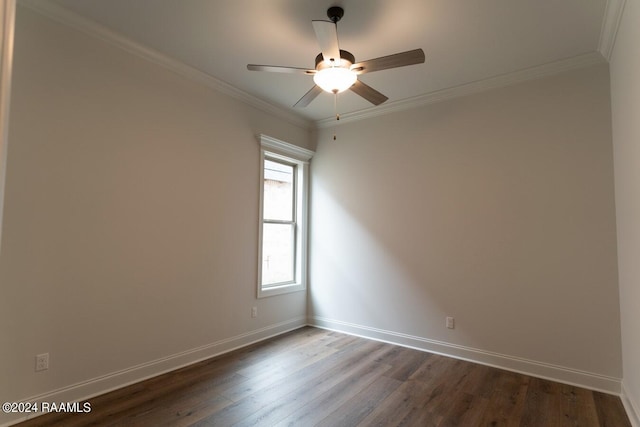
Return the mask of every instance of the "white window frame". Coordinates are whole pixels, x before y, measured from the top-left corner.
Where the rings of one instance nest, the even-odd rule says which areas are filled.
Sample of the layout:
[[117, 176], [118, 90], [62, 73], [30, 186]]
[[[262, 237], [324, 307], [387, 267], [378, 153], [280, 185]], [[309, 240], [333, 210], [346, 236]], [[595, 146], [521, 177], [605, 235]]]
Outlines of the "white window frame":
[[[306, 290], [307, 284], [307, 276], [308, 196], [309, 164], [314, 152], [262, 134], [258, 137], [261, 149], [259, 178], [260, 178], [259, 219], [258, 264], [257, 297], [261, 298]], [[294, 281], [276, 285], [262, 286], [262, 268], [263, 262], [262, 255], [263, 205], [264, 199], [264, 158], [283, 161], [295, 165], [297, 185], [295, 187], [296, 194], [295, 219], [296, 224], [295, 237]]]

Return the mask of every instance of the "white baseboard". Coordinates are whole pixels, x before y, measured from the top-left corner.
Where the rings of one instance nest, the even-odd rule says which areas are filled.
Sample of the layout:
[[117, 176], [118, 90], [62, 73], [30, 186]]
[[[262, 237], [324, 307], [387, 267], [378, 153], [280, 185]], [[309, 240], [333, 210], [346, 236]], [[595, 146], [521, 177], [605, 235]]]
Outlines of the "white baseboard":
[[494, 367], [585, 388], [610, 394], [620, 395], [621, 389], [621, 379], [526, 359], [425, 338], [345, 322], [316, 316], [309, 318], [309, 325], [412, 348]]
[[[299, 328], [306, 325], [306, 317], [301, 317], [265, 327], [166, 357], [135, 366], [42, 394], [18, 400], [22, 402], [83, 402], [90, 398], [172, 371], [234, 350]], [[0, 427], [4, 427], [33, 418], [36, 414], [0, 414]]]
[[640, 427], [640, 400], [638, 400], [636, 396], [631, 395], [625, 385], [624, 379], [622, 382], [622, 388], [621, 399], [632, 426], [635, 427]]

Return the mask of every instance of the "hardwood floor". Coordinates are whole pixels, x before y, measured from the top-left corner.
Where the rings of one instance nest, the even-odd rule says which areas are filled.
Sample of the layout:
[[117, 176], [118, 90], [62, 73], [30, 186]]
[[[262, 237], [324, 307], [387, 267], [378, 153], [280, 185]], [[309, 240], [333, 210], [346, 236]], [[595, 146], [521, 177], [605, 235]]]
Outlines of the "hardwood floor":
[[263, 342], [91, 399], [91, 412], [80, 414], [50, 414], [24, 422], [20, 426], [162, 426], [413, 426], [631, 426], [618, 397], [428, 353], [315, 328], [306, 327]]

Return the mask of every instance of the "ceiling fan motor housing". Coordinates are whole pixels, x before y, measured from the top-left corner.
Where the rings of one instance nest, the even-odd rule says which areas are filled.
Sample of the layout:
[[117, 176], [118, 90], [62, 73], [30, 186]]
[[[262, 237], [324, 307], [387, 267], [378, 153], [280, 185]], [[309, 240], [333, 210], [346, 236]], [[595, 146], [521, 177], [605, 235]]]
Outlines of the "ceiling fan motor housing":
[[344, 15], [344, 11], [341, 7], [335, 6], [331, 7], [327, 10], [327, 15], [332, 22], [337, 23]]
[[[355, 63], [355, 59], [354, 55], [347, 51], [340, 49], [340, 55], [341, 59], [340, 64], [335, 64], [334, 66], [342, 68], [348, 68]], [[324, 60], [322, 53], [321, 53], [316, 56], [315, 61], [315, 69], [318, 71], [325, 68], [331, 67], [332, 65], [327, 64]]]

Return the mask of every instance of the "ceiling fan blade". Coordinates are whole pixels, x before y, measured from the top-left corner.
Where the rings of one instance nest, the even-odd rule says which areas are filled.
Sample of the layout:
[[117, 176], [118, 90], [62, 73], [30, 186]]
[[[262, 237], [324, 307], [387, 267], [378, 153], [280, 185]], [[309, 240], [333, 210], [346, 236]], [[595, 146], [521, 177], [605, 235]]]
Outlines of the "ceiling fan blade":
[[357, 80], [355, 84], [349, 89], [367, 100], [375, 105], [380, 105], [388, 99], [386, 96], [369, 86], [359, 80]]
[[292, 67], [280, 66], [264, 65], [248, 64], [246, 69], [253, 71], [260, 71], [275, 72], [284, 73], [303, 74], [312, 75], [316, 73], [316, 70], [311, 70], [303, 68]]
[[335, 23], [331, 21], [317, 20], [313, 20], [312, 24], [324, 59], [327, 63], [333, 59], [336, 63], [340, 61], [340, 53], [337, 32], [337, 27]]
[[294, 107], [305, 107], [323, 91], [319, 86], [315, 85], [303, 96], [303, 97], [294, 104]]
[[425, 55], [422, 49], [413, 50], [373, 59], [357, 63], [352, 65], [350, 69], [358, 74], [400, 67], [417, 64], [425, 62]]

